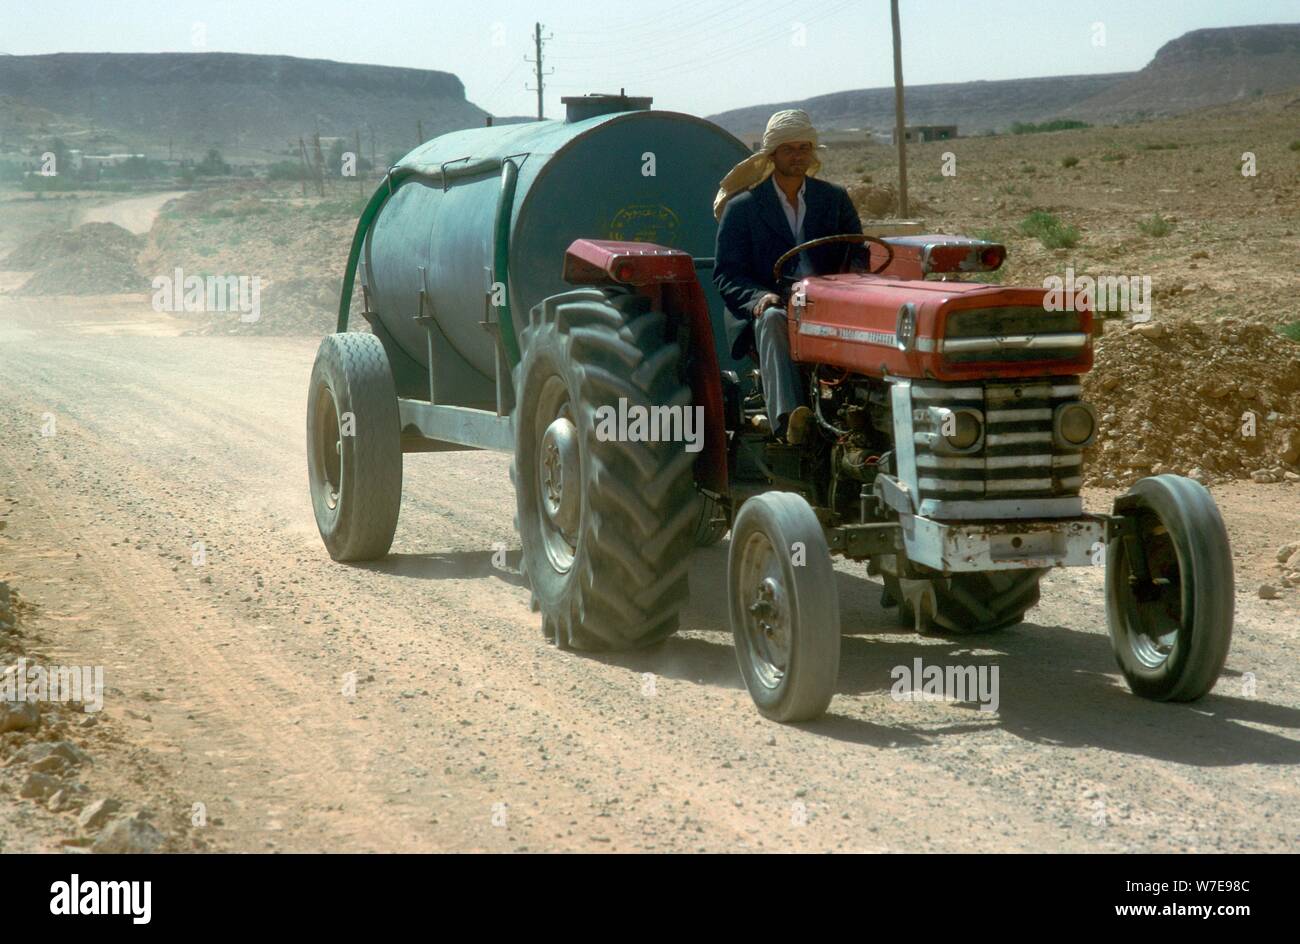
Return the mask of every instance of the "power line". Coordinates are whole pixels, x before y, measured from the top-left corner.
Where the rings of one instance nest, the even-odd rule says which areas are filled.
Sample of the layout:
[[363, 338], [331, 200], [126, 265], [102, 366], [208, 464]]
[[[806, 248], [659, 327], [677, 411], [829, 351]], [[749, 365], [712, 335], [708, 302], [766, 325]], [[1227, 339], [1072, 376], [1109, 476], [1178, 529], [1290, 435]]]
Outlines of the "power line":
[[[671, 48], [677, 49], [715, 41], [718, 31], [737, 32], [753, 29], [755, 24], [762, 24], [793, 8], [806, 6], [805, 0], [780, 0], [763, 10], [757, 9], [752, 0], [740, 0], [689, 22], [684, 29], [680, 26], [648, 34], [642, 30], [634, 39], [622, 41], [615, 39], [615, 31], [611, 31], [603, 41], [573, 41], [566, 38], [559, 41], [562, 45], [605, 49], [610, 52], [625, 53], [629, 46], [636, 57]], [[743, 9], [747, 12], [735, 14]]]
[[659, 24], [676, 16], [678, 11], [688, 8], [694, 8], [698, 6], [698, 0], [684, 0], [669, 8], [658, 12], [654, 15], [630, 23], [599, 30], [576, 30], [568, 31], [573, 35], [587, 35], [608, 37], [611, 32], [630, 30], [639, 31], [652, 24]]
[[[638, 81], [669, 73], [680, 74], [707, 69], [768, 45], [780, 37], [788, 28], [782, 24], [768, 29], [758, 34], [752, 34], [739, 42], [690, 59], [647, 69], [641, 69], [631, 72], [616, 71], [620, 81]], [[838, 14], [854, 5], [855, 0], [843, 0], [843, 2], [825, 9], [803, 22], [808, 25], [825, 20]]]
[[497, 105], [499, 93], [504, 89], [507, 84], [518, 72], [520, 68], [524, 63], [521, 61], [516, 61], [512, 67], [501, 80], [482, 101], [482, 106], [491, 113], [495, 113], [498, 109], [495, 107], [488, 107]]

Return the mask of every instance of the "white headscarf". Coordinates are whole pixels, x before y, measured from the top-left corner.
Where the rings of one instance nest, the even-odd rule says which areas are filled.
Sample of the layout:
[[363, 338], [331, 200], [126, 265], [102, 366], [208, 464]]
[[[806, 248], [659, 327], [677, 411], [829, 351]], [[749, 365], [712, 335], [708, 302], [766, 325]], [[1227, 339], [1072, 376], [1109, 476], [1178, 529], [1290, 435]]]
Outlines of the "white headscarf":
[[[726, 202], [737, 193], [750, 189], [767, 179], [774, 170], [772, 155], [779, 146], [786, 143], [800, 141], [811, 141], [815, 148], [822, 148], [818, 143], [818, 134], [806, 112], [797, 108], [775, 112], [768, 121], [759, 151], [735, 166], [723, 179], [714, 201], [714, 219], [720, 219]], [[821, 166], [820, 161], [814, 153], [807, 175], [814, 176]]]

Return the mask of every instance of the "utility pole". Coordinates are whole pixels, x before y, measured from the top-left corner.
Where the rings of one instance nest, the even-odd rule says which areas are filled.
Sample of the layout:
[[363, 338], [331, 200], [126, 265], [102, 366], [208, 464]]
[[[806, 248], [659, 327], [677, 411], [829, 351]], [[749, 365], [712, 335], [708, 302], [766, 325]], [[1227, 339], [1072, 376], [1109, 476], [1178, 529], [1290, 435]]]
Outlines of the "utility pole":
[[359, 199], [364, 200], [364, 180], [361, 170], [360, 164], [362, 160], [361, 143], [359, 129], [354, 131], [354, 153], [355, 157], [354, 172], [357, 179]]
[[535, 25], [534, 41], [535, 45], [535, 59], [530, 60], [525, 55], [525, 61], [535, 64], [537, 103], [537, 117], [539, 121], [544, 120], [544, 75], [553, 74], [554, 70], [543, 72], [543, 41], [552, 38], [549, 34], [543, 38], [541, 25], [539, 21]]
[[898, 0], [891, 0], [891, 10], [895, 96], [895, 134], [897, 145], [899, 168], [899, 217], [905, 219], [909, 216], [908, 201], [904, 101], [899, 4]]
[[422, 120], [417, 119], [417, 138], [416, 145], [417, 147], [424, 143], [424, 137], [422, 124]]
[[302, 195], [305, 199], [307, 192], [308, 162], [304, 139], [301, 135], [299, 139], [302, 189]]
[[321, 147], [319, 130], [314, 133], [314, 149], [316, 173], [317, 184], [319, 196], [323, 198], [325, 194], [324, 183], [324, 161]]

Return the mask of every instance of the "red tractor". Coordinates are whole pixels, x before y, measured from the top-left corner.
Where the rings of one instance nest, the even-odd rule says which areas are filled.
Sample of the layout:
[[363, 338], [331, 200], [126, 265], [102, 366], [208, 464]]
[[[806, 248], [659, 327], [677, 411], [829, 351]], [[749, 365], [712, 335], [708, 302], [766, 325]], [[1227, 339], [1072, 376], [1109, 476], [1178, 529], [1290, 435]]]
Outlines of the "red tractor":
[[[1093, 364], [1091, 311], [1049, 311], [1044, 290], [960, 280], [963, 274], [996, 271], [1005, 257], [1001, 244], [948, 235], [876, 238], [852, 233], [797, 245], [776, 266], [815, 244], [845, 242], [846, 272], [785, 282], [791, 352], [806, 381], [817, 433], [798, 446], [777, 441], [755, 421], [764, 408], [756, 378], [720, 371], [710, 316], [696, 272], [711, 262], [650, 243], [576, 240], [565, 255], [565, 279], [581, 288], [548, 298], [532, 310], [515, 376], [514, 473], [524, 564], [547, 635], [560, 646], [593, 649], [648, 645], [672, 633], [684, 602], [691, 544], [710, 544], [731, 530], [727, 594], [737, 656], [749, 693], [764, 716], [788, 723], [821, 716], [835, 692], [840, 648], [839, 612], [831, 554], [864, 561], [884, 583], [883, 600], [920, 633], [977, 634], [1018, 623], [1039, 598], [1040, 579], [1051, 567], [1105, 565], [1109, 632], [1120, 669], [1134, 693], [1157, 700], [1193, 700], [1212, 689], [1226, 661], [1233, 617], [1233, 572], [1225, 527], [1209, 492], [1191, 479], [1165, 474], [1140, 480], [1107, 514], [1085, 513], [1080, 495], [1083, 453], [1097, 435], [1095, 411], [1081, 399], [1080, 378]], [[692, 409], [703, 423], [696, 453], [682, 448]]]
[[[648, 647], [674, 633], [687, 598], [691, 552], [731, 531], [728, 591], [737, 655], [748, 688], [763, 715], [782, 721], [808, 720], [824, 712], [836, 688], [841, 630], [830, 554], [865, 561], [904, 620], [922, 633], [980, 633], [1017, 623], [1038, 599], [1040, 578], [1051, 567], [1105, 564], [1110, 633], [1121, 669], [1135, 693], [1154, 699], [1194, 700], [1214, 686], [1229, 649], [1233, 608], [1232, 566], [1224, 525], [1206, 489], [1186, 478], [1162, 475], [1140, 481], [1105, 514], [1086, 514], [1080, 498], [1083, 452], [1095, 437], [1096, 417], [1079, 394], [1092, 358], [1092, 312], [1047, 310], [1044, 289], [1002, 287], [961, 279], [1002, 265], [1003, 246], [954, 236], [834, 236], [792, 248], [775, 268], [819, 242], [844, 243], [842, 272], [784, 284], [791, 346], [816, 417], [811, 436], [796, 446], [775, 440], [755, 420], [765, 410], [756, 372], [722, 348], [721, 300], [707, 276], [717, 230], [712, 208], [717, 181], [751, 151], [723, 129], [694, 116], [650, 110], [650, 99], [618, 94], [569, 97], [565, 119], [450, 132], [423, 144], [391, 169], [362, 212], [345, 269], [336, 333], [323, 338], [311, 378], [307, 414], [307, 459], [314, 512], [325, 547], [337, 561], [372, 560], [387, 554], [399, 519], [405, 454], [484, 448], [510, 452], [523, 566], [545, 633], [557, 646], [588, 650]], [[348, 331], [354, 281], [359, 284], [367, 332]]]

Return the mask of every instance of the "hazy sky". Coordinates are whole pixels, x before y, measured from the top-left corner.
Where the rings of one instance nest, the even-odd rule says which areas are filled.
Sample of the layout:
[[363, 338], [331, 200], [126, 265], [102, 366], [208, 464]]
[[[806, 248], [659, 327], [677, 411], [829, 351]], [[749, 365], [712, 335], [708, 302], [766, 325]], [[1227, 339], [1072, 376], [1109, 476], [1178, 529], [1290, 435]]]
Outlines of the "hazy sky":
[[[1, 53], [214, 51], [277, 54], [450, 71], [463, 79], [469, 100], [497, 114], [534, 114], [536, 93], [529, 92], [533, 23], [540, 20], [550, 40], [545, 44], [547, 117], [558, 115], [560, 95], [627, 88], [629, 94], [653, 95], [656, 107], [706, 114], [734, 107], [892, 83], [888, 0], [606, 0], [599, 2], [536, 0], [391, 0], [373, 3], [358, 0], [0, 0]], [[1146, 64], [1161, 44], [1195, 28], [1300, 21], [1299, 0], [901, 0], [905, 79], [912, 84], [1135, 70]]]

